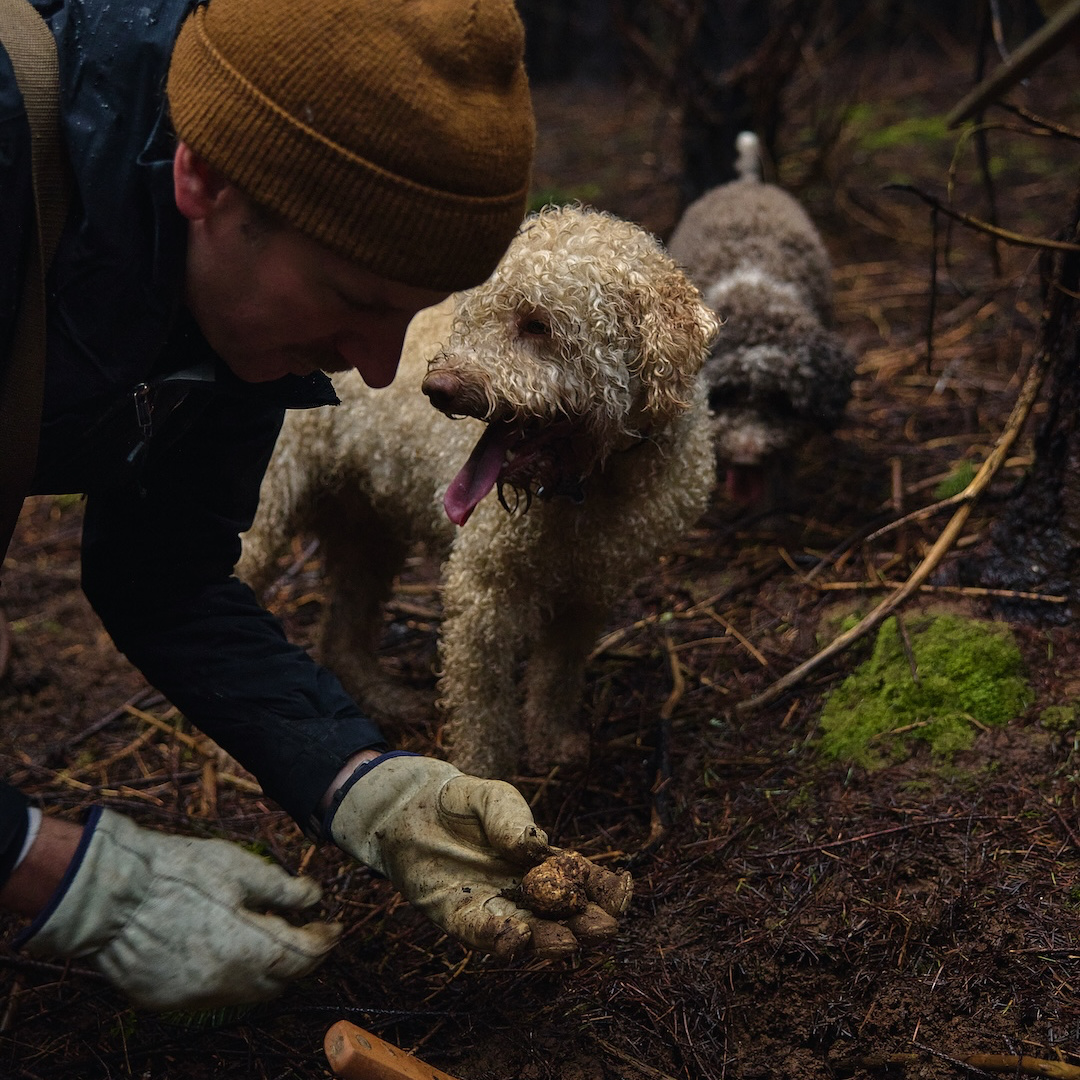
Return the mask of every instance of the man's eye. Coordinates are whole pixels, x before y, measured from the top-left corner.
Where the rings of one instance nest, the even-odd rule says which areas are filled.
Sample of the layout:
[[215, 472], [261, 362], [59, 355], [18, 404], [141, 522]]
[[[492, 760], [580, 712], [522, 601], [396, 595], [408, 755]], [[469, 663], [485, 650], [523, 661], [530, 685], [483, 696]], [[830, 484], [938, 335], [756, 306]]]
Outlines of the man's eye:
[[523, 333], [533, 336], [549, 336], [551, 331], [547, 323], [539, 319], [530, 319], [523, 323], [521, 328]]

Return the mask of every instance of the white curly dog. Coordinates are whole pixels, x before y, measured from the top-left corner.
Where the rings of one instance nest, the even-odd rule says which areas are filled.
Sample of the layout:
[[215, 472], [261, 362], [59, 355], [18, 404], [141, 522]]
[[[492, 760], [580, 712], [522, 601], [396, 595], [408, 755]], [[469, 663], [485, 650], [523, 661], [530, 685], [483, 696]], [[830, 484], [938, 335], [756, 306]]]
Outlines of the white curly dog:
[[383, 675], [376, 657], [383, 603], [412, 543], [444, 555], [440, 703], [448, 711], [449, 756], [463, 770], [485, 776], [507, 776], [521, 766], [538, 769], [587, 755], [589, 740], [579, 719], [588, 655], [618, 598], [703, 514], [715, 481], [715, 458], [700, 371], [718, 326], [716, 318], [655, 238], [633, 224], [596, 210], [563, 206], [528, 217], [490, 280], [418, 315], [410, 326], [397, 379], [389, 388], [372, 391], [354, 372], [335, 378], [339, 406], [289, 413], [263, 484], [258, 515], [245, 540], [238, 573], [260, 591], [274, 580], [291, 537], [302, 532], [318, 536], [329, 586], [320, 642], [321, 658], [369, 710], [385, 720], [410, 715], [416, 697]]

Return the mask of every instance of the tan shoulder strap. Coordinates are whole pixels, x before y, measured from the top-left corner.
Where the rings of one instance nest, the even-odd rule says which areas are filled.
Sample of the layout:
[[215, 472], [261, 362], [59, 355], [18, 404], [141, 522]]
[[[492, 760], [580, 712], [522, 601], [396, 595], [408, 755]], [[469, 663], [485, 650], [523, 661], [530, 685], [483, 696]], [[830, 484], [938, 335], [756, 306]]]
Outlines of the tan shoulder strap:
[[70, 187], [60, 138], [58, 61], [53, 33], [28, 0], [0, 0], [0, 42], [9, 56], [28, 117], [31, 134], [33, 185], [37, 225], [30, 253], [11, 354], [5, 369], [0, 372], [0, 561], [5, 553], [24, 498], [30, 487], [36, 462], [42, 403], [46, 342], [46, 306], [45, 275], [64, 224]]

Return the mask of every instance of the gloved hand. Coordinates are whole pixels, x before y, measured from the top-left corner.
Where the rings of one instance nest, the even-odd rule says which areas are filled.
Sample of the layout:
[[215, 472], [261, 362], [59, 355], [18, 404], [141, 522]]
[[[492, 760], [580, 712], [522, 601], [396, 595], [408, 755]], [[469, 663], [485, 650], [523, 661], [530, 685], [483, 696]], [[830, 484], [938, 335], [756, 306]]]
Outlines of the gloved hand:
[[26, 950], [34, 956], [84, 957], [136, 1005], [155, 1010], [201, 1008], [268, 999], [282, 992], [288, 982], [312, 971], [340, 936], [341, 925], [320, 923], [297, 927], [260, 908], [300, 909], [318, 902], [322, 891], [311, 879], [298, 878], [225, 840], [188, 838], [151, 831], [108, 809], [95, 809], [85, 828], [82, 842], [65, 880], [23, 940]]
[[587, 911], [564, 921], [542, 917], [522, 906], [521, 880], [528, 869], [556, 853], [535, 821], [524, 797], [508, 783], [465, 775], [452, 765], [436, 759], [391, 753], [362, 765], [336, 795], [328, 814], [330, 835], [343, 850], [391, 880], [401, 894], [442, 929], [469, 947], [509, 959], [529, 949], [541, 956], [560, 958], [611, 936], [630, 899], [630, 875], [617, 875], [590, 865]]

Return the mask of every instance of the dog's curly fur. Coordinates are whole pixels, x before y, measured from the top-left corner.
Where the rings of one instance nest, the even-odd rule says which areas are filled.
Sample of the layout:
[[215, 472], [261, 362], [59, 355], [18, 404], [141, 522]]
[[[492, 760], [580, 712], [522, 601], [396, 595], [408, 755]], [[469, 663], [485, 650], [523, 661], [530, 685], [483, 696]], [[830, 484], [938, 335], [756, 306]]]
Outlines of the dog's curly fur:
[[781, 188], [761, 181], [756, 136], [743, 132], [738, 142], [739, 179], [712, 189], [686, 208], [667, 245], [672, 255], [687, 271], [724, 323], [705, 369], [718, 458], [728, 469], [729, 494], [749, 500], [765, 496], [766, 472], [785, 460], [812, 432], [832, 430], [842, 419], [856, 367], [852, 353], [833, 330], [831, 262], [815, 225], [797, 201]]
[[392, 719], [409, 713], [413, 700], [381, 675], [374, 653], [381, 626], [380, 605], [413, 541], [445, 554], [440, 692], [449, 716], [450, 756], [463, 770], [486, 776], [508, 776], [523, 762], [537, 768], [582, 756], [589, 744], [579, 720], [586, 658], [620, 594], [703, 513], [715, 480], [715, 461], [700, 370], [718, 326], [715, 317], [657, 240], [632, 223], [581, 207], [563, 207], [529, 217], [490, 280], [418, 315], [409, 328], [398, 378], [389, 388], [371, 391], [354, 372], [335, 378], [339, 407], [289, 413], [263, 485], [258, 513], [237, 571], [259, 591], [275, 577], [277, 559], [295, 532], [310, 531], [320, 537], [331, 594], [320, 640], [322, 659], [375, 715]]

